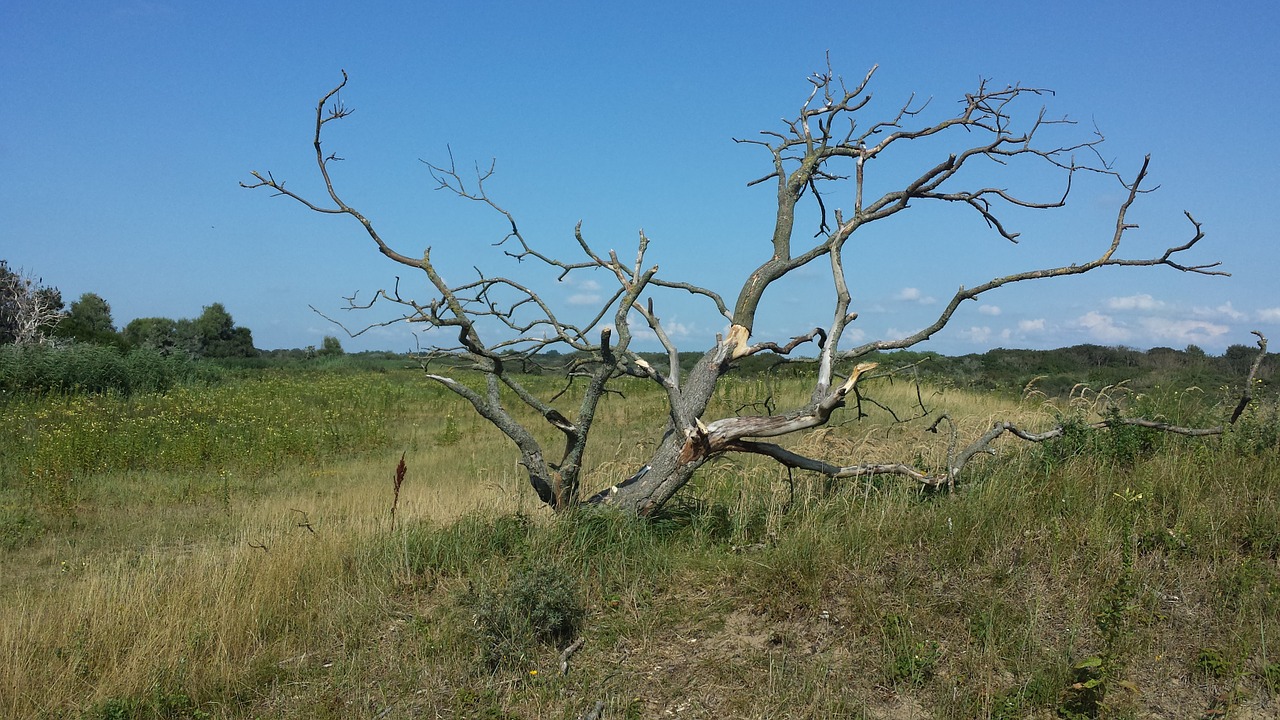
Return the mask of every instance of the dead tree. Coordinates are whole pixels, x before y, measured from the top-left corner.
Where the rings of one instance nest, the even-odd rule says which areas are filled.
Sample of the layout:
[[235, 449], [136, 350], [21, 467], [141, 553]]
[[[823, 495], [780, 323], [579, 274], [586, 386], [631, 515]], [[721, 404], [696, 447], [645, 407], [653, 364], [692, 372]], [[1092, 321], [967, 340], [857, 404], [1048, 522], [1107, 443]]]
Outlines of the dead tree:
[[20, 269], [11, 269], [6, 261], [0, 260], [0, 344], [35, 345], [45, 343], [48, 332], [64, 317], [63, 304], [60, 292], [55, 288], [43, 286], [40, 278]]
[[[772, 439], [822, 426], [845, 404], [860, 376], [876, 365], [857, 361], [873, 351], [912, 347], [942, 330], [962, 303], [1013, 283], [1083, 274], [1106, 266], [1165, 267], [1188, 273], [1225, 276], [1216, 263], [1190, 264], [1179, 259], [1205, 236], [1190, 213], [1188, 238], [1151, 257], [1130, 258], [1120, 255], [1131, 206], [1146, 191], [1149, 157], [1128, 180], [1102, 161], [1095, 149], [1104, 139], [1096, 132], [1076, 142], [1057, 144], [1041, 140], [1073, 122], [1049, 117], [1038, 101], [1050, 91], [1016, 85], [996, 89], [984, 81], [962, 98], [957, 112], [937, 121], [922, 120], [925, 104], [910, 100], [884, 119], [864, 121], [874, 68], [852, 88], [828, 69], [809, 78], [810, 88], [798, 114], [775, 129], [739, 142], [759, 147], [769, 160], [767, 173], [747, 184], [774, 188], [777, 208], [768, 246], [760, 248], [761, 263], [748, 275], [731, 303], [703, 285], [663, 277], [645, 259], [650, 240], [641, 232], [633, 259], [595, 250], [578, 225], [573, 234], [582, 257], [573, 261], [544, 254], [523, 235], [513, 215], [493, 201], [484, 187], [494, 168], [465, 180], [454, 164], [429, 166], [440, 187], [490, 207], [504, 219], [509, 232], [499, 243], [514, 260], [538, 263], [563, 277], [586, 271], [604, 272], [614, 285], [609, 299], [583, 319], [569, 319], [517, 277], [481, 274], [466, 282], [450, 283], [438, 271], [429, 247], [419, 255], [403, 253], [379, 234], [371, 220], [342, 200], [330, 171], [338, 156], [322, 148], [324, 126], [351, 114], [338, 98], [347, 78], [321, 98], [316, 108], [314, 153], [328, 198], [320, 202], [305, 198], [268, 173], [254, 172], [247, 188], [269, 188], [317, 212], [352, 216], [384, 256], [423, 274], [432, 294], [424, 300], [407, 296], [399, 286], [378, 292], [372, 301], [398, 304], [401, 320], [457, 333], [457, 347], [433, 349], [428, 355], [461, 358], [484, 378], [477, 388], [445, 373], [428, 370], [427, 376], [461, 396], [513, 442], [539, 498], [557, 512], [587, 502], [648, 516], [674, 496], [707, 461], [732, 453], [762, 454], [786, 466], [842, 478], [897, 473], [931, 485], [949, 482], [899, 462], [834, 465], [787, 450]], [[854, 319], [843, 250], [857, 231], [925, 202], [946, 203], [976, 214], [997, 235], [1016, 244], [1018, 235], [1001, 216], [1013, 208], [1044, 210], [1065, 206], [1074, 179], [1085, 172], [1122, 184], [1127, 195], [1117, 208], [1113, 233], [1099, 242], [1101, 254], [1069, 265], [1034, 268], [958, 289], [931, 323], [906, 336], [885, 338], [841, 349], [846, 329]], [[666, 393], [667, 424], [647, 463], [630, 477], [596, 480], [606, 489], [584, 494], [583, 460], [595, 414], [612, 381], [624, 375], [649, 379]], [[817, 355], [811, 396], [804, 406], [769, 415], [708, 418], [705, 413], [717, 385], [738, 358], [766, 352], [785, 354], [812, 343]], [[813, 264], [828, 266], [835, 297], [829, 325], [780, 343], [753, 334], [761, 301], [774, 282]], [[682, 374], [677, 352], [655, 308], [654, 296], [666, 292], [690, 293], [715, 307], [728, 326], [691, 371]], [[521, 366], [552, 347], [586, 358], [570, 369], [585, 385], [575, 412], [566, 414], [522, 383]], [[962, 168], [996, 172], [1013, 163], [1032, 163], [1060, 178], [1062, 192], [1036, 200], [1003, 188], [978, 186]], [[878, 168], [912, 145], [935, 148], [943, 140], [956, 148], [911, 172], [908, 180], [880, 195], [871, 192]], [[563, 447], [547, 448], [503, 405], [506, 400], [525, 404], [563, 437]], [[659, 368], [633, 350], [635, 324], [647, 326], [669, 357]], [[814, 216], [817, 227], [797, 228], [798, 208]], [[832, 206], [837, 193], [847, 210]]]

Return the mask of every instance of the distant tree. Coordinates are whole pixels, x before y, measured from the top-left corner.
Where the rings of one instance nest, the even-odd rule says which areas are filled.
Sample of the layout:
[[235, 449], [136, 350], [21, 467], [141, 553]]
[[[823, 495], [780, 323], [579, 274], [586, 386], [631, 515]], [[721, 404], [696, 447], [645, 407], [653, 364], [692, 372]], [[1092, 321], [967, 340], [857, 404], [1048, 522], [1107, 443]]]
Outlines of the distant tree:
[[338, 338], [334, 336], [325, 336], [322, 342], [322, 346], [318, 354], [323, 357], [336, 356], [344, 355], [344, 351]]
[[59, 289], [42, 285], [42, 279], [17, 269], [11, 268], [6, 261], [0, 259], [0, 344], [14, 344], [23, 345], [44, 343], [47, 334], [59, 321], [63, 313], [64, 304]]
[[166, 354], [172, 351], [177, 344], [177, 321], [169, 318], [157, 317], [138, 318], [130, 322], [124, 329], [122, 333], [125, 342], [130, 346], [154, 349]]
[[[215, 358], [253, 357], [257, 354], [249, 329], [235, 326], [233, 318], [221, 303], [214, 303], [205, 307], [200, 316], [191, 321], [190, 330], [190, 338], [197, 347], [197, 356]], [[180, 331], [187, 329], [180, 326]]]
[[1248, 346], [1240, 344], [1234, 344], [1227, 347], [1223, 357], [1231, 373], [1237, 375], [1242, 375], [1246, 373], [1250, 367], [1257, 353]]
[[69, 311], [58, 324], [54, 331], [56, 336], [82, 342], [104, 345], [123, 345], [126, 341], [117, 333], [112, 317], [110, 306], [101, 296], [91, 292], [84, 294], [71, 304]]
[[258, 352], [254, 345], [250, 328], [238, 326], [233, 328], [231, 337], [217, 349], [220, 354], [209, 356], [212, 357], [256, 357]]
[[204, 347], [202, 339], [193, 320], [188, 318], [183, 318], [175, 321], [174, 336], [176, 350], [191, 357], [199, 357], [203, 355]]
[[254, 348], [251, 332], [248, 328], [236, 327], [230, 314], [220, 302], [205, 307], [198, 318], [174, 320], [162, 317], [140, 318], [128, 323], [123, 332], [124, 341], [133, 346], [154, 348], [166, 352], [177, 351], [193, 357], [221, 358], [244, 357], [257, 357], [258, 351]]
[[1185, 365], [1183, 355], [1174, 349], [1167, 347], [1154, 347], [1146, 351], [1143, 364], [1147, 367], [1165, 370]]

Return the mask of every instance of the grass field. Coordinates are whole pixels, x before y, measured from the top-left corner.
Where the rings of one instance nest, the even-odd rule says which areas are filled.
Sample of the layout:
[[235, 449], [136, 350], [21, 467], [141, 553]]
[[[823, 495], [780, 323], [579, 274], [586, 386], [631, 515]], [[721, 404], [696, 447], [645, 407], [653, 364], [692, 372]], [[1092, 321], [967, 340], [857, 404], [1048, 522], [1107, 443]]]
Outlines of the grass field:
[[[1043, 447], [1002, 444], [1000, 454], [971, 466], [955, 495], [924, 493], [899, 478], [832, 482], [747, 459], [711, 464], [661, 517], [646, 523], [588, 511], [554, 520], [537, 502], [505, 440], [442, 390], [412, 372], [295, 372], [249, 371], [214, 385], [183, 385], [164, 394], [19, 396], [5, 401], [0, 458], [0, 718], [578, 718], [603, 701], [603, 718], [825, 718], [1276, 717], [1280, 684], [1280, 478], [1275, 405], [1266, 399], [1228, 436], [1195, 442], [1132, 429], [1111, 435], [1080, 430]], [[797, 441], [809, 454], [844, 461], [905, 460], [936, 469], [945, 463], [948, 437], [923, 432], [940, 411], [956, 419], [960, 441], [978, 435], [997, 417], [1047, 427], [1071, 408], [947, 389], [923, 393], [932, 416], [899, 424], [869, 403], [867, 419], [845, 410], [836, 423]], [[602, 486], [634, 472], [663, 428], [662, 394], [636, 382], [602, 406], [589, 463]], [[798, 380], [726, 382], [711, 415], [731, 414], [771, 394], [780, 408], [808, 393]], [[1203, 419], [1219, 398], [1196, 392], [1126, 399], [1181, 423]], [[914, 386], [871, 381], [868, 393], [900, 411], [916, 401]], [[392, 525], [392, 472], [403, 453], [408, 471]], [[1074, 411], [1099, 411], [1106, 400], [1085, 393]], [[585, 641], [560, 672], [561, 650], [580, 636]]]

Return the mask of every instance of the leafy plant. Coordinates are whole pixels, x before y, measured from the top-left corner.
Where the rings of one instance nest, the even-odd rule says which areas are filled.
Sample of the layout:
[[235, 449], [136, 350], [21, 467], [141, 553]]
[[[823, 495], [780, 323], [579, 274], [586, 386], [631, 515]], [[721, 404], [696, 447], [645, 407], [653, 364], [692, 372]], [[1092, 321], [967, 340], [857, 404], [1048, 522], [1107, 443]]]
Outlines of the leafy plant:
[[446, 446], [457, 444], [463, 438], [462, 433], [453, 414], [450, 413], [446, 415], [444, 428], [436, 435], [436, 441], [439, 445]]
[[1102, 638], [1102, 651], [1076, 663], [1072, 668], [1072, 683], [1065, 692], [1059, 712], [1065, 718], [1093, 718], [1108, 707], [1104, 699], [1109, 687], [1120, 674], [1124, 666], [1126, 642], [1132, 631], [1132, 613], [1136, 609], [1135, 592], [1134, 564], [1138, 541], [1136, 526], [1139, 507], [1145, 495], [1127, 488], [1113, 495], [1123, 503], [1120, 515], [1129, 531], [1121, 546], [1122, 556], [1119, 576], [1103, 597], [1102, 606], [1095, 616], [1095, 624]]
[[1069, 687], [1059, 711], [1060, 716], [1069, 720], [1098, 717], [1099, 712], [1105, 708], [1104, 697], [1106, 693], [1109, 671], [1108, 662], [1104, 657], [1096, 655], [1072, 665], [1072, 674], [1073, 682]]
[[1262, 669], [1260, 676], [1265, 685], [1274, 693], [1280, 691], [1280, 662], [1266, 664]]
[[1226, 678], [1233, 674], [1233, 664], [1223, 656], [1221, 652], [1214, 648], [1201, 648], [1198, 653], [1193, 663], [1193, 668], [1198, 672], [1211, 678], [1220, 679]]

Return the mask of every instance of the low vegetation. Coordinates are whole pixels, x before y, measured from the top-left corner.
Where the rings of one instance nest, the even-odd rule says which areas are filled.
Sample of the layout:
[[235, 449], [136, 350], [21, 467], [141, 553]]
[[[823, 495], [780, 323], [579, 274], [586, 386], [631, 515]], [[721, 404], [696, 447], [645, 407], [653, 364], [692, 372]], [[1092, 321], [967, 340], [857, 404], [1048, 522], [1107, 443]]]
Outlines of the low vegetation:
[[[286, 369], [222, 369], [214, 380], [180, 380], [169, 388], [89, 394], [66, 388], [6, 393], [0, 435], [0, 649], [0, 716], [44, 718], [579, 718], [602, 703], [600, 717], [908, 718], [1265, 717], [1274, 714], [1280, 682], [1280, 462], [1280, 415], [1265, 387], [1239, 424], [1223, 436], [1194, 441], [1132, 426], [1104, 433], [1086, 425], [1118, 407], [1188, 425], [1215, 416], [1238, 394], [1206, 389], [1079, 388], [1060, 400], [1032, 389], [1024, 397], [925, 387], [920, 407], [896, 420], [869, 400], [803, 440], [799, 451], [823, 458], [910, 459], [923, 469], [945, 466], [949, 438], [924, 431], [943, 411], [955, 419], [959, 438], [976, 437], [996, 417], [1034, 426], [1074, 420], [1065, 436], [1036, 446], [1001, 441], [998, 455], [970, 465], [954, 493], [924, 492], [900, 477], [836, 482], [745, 457], [711, 464], [658, 517], [643, 521], [597, 510], [553, 516], [534, 496], [504, 437], [412, 370], [298, 365]], [[587, 475], [626, 476], [643, 462], [666, 398], [638, 379], [602, 404]], [[804, 381], [773, 373], [723, 382], [713, 402], [715, 413], [745, 412], [768, 397], [784, 407], [809, 391]], [[872, 378], [862, 388], [869, 398], [901, 410], [918, 402], [913, 384]], [[392, 524], [393, 478], [402, 454], [406, 468]]]

